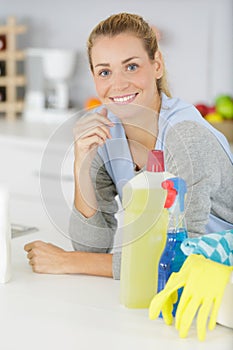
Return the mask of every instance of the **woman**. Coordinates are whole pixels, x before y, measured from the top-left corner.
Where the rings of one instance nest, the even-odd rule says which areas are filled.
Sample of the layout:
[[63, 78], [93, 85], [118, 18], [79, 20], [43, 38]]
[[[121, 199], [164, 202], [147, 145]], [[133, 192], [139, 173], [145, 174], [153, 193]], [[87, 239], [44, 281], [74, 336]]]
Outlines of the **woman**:
[[74, 208], [70, 222], [70, 233], [75, 251], [67, 252], [50, 244], [39, 242], [28, 243], [25, 247], [34, 272], [51, 273], [80, 273], [120, 278], [120, 252], [110, 253], [114, 243], [114, 237], [117, 227], [117, 220], [115, 216], [118, 210], [116, 194], [121, 198], [123, 184], [144, 168], [147, 160], [148, 149], [164, 149], [166, 169], [175, 175], [181, 176], [186, 182], [188, 187], [186, 213], [186, 219], [189, 236], [193, 236], [221, 230], [233, 228], [233, 183], [232, 156], [225, 138], [205, 121], [194, 107], [176, 98], [171, 98], [167, 87], [163, 59], [159, 50], [155, 34], [149, 25], [138, 15], [122, 13], [110, 17], [98, 24], [89, 36], [88, 45], [89, 61], [98, 96], [104, 106], [82, 118], [78, 121], [75, 130], [75, 154], [74, 169], [75, 189]]

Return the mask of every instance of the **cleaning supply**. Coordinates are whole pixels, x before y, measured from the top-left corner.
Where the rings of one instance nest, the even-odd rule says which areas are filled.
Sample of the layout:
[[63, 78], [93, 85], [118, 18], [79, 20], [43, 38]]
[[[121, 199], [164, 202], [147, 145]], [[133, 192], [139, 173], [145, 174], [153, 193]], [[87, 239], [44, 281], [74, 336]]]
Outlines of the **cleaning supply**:
[[[177, 177], [165, 180], [162, 184], [162, 187], [168, 190], [167, 199], [165, 203], [165, 208], [168, 208], [170, 216], [169, 220], [169, 224], [168, 228], [167, 235], [166, 245], [159, 262], [158, 273], [158, 293], [164, 288], [166, 283], [172, 272], [178, 272], [183, 264], [187, 257], [181, 249], [181, 245], [184, 240], [188, 237], [186, 225], [184, 217], [184, 211], [185, 195], [187, 191], [186, 184], [182, 178]], [[174, 316], [176, 311], [178, 301], [174, 306], [173, 311]], [[182, 291], [183, 290], [179, 290], [179, 297]]]
[[233, 265], [233, 230], [226, 230], [224, 231], [212, 233], [198, 237], [188, 238], [183, 241], [181, 245], [181, 249], [186, 255], [195, 254], [200, 254], [214, 261], [227, 265]]
[[197, 331], [199, 340], [204, 340], [206, 335], [206, 325], [209, 316], [208, 328], [212, 331], [215, 327], [218, 313], [225, 290], [228, 284], [233, 270], [233, 266], [227, 266], [210, 260], [201, 255], [191, 254], [184, 263], [179, 272], [172, 273], [164, 289], [159, 293], [155, 295], [151, 302], [149, 309], [149, 315], [150, 319], [156, 319], [162, 310], [163, 318], [166, 324], [171, 325], [173, 321], [171, 305], [176, 296], [179, 289], [183, 286], [183, 291], [177, 308], [175, 325], [181, 338], [185, 338], [194, 319], [197, 313]]
[[[181, 245], [182, 251], [187, 255], [196, 254], [200, 254], [209, 259], [216, 262], [229, 266], [233, 266], [233, 230], [226, 230], [220, 232], [212, 233], [198, 237], [189, 238], [183, 241]], [[233, 274], [232, 272], [230, 281], [226, 286], [220, 308], [218, 313], [217, 322], [222, 325], [233, 329]]]
[[124, 215], [123, 238], [121, 264], [120, 297], [121, 303], [125, 306], [131, 308], [148, 308], [151, 300], [157, 291], [158, 269], [158, 263], [166, 242], [166, 234], [168, 222], [168, 211], [164, 206], [167, 194], [167, 191], [161, 187], [161, 183], [167, 178], [172, 175], [164, 171], [163, 151], [150, 151], [148, 157], [147, 170], [140, 173], [128, 182], [123, 188], [123, 201]]
[[11, 277], [11, 232], [10, 228], [9, 209], [9, 194], [6, 188], [2, 187], [0, 187], [0, 283], [5, 283], [9, 281]]

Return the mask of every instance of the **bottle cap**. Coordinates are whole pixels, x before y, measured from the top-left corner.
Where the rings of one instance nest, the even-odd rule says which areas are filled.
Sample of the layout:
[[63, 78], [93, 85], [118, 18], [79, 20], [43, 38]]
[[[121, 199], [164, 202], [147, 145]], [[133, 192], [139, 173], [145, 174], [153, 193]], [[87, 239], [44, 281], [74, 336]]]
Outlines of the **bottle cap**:
[[152, 172], [164, 172], [164, 158], [163, 151], [159, 150], [152, 150], [150, 151], [149, 151], [147, 163], [146, 170]]

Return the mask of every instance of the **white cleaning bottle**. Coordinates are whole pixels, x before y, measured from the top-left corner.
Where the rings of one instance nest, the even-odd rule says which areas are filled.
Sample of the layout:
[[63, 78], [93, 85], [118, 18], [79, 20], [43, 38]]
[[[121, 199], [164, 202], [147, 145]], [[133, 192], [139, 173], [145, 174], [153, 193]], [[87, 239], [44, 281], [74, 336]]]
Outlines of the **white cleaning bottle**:
[[0, 186], [0, 283], [5, 283], [9, 281], [11, 277], [11, 231], [10, 227], [9, 208], [9, 194], [6, 188]]

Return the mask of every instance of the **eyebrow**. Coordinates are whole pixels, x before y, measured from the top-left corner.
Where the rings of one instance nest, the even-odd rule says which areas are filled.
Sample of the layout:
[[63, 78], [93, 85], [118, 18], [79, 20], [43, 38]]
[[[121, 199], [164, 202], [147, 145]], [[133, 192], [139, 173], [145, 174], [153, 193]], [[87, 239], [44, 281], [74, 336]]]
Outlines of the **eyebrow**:
[[[138, 59], [140, 57], [134, 56], [131, 57], [126, 59], [121, 62], [123, 64], [125, 64], [134, 59]], [[96, 65], [95, 64], [95, 68], [101, 66], [105, 67], [109, 67], [111, 65], [108, 63], [100, 63]]]

